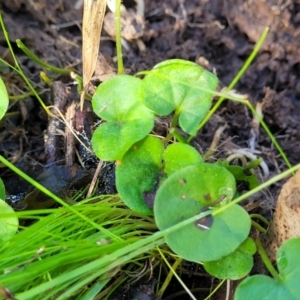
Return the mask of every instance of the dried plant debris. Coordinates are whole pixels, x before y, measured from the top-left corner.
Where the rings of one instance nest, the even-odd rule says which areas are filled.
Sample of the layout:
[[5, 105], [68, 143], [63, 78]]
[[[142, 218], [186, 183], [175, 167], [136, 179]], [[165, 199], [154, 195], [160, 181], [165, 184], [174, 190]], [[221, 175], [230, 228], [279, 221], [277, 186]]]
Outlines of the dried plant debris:
[[268, 253], [272, 261], [275, 261], [277, 252], [280, 246], [287, 240], [293, 237], [300, 237], [300, 225], [299, 221], [300, 217], [300, 171], [298, 170], [294, 176], [289, 179], [287, 183], [284, 184], [277, 200], [275, 212], [272, 218], [270, 226], [266, 237], [264, 242]]

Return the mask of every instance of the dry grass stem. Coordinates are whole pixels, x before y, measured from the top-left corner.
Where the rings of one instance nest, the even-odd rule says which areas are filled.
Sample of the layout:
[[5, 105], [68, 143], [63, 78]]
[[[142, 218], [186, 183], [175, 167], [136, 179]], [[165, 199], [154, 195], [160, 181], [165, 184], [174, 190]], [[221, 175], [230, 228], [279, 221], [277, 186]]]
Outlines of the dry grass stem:
[[82, 36], [83, 44], [82, 48], [83, 68], [83, 91], [81, 95], [80, 107], [82, 111], [83, 105], [85, 92], [91, 79], [94, 72], [97, 60], [99, 50], [100, 42], [100, 38], [106, 5], [106, 0], [85, 0], [84, 3], [83, 21], [82, 30]]

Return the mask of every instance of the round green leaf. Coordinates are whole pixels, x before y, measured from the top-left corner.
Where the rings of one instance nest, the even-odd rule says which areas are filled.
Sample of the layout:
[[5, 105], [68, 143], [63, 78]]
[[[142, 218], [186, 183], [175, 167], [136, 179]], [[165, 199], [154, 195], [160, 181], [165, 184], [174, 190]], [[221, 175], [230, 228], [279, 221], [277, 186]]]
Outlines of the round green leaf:
[[151, 203], [146, 203], [149, 198], [151, 198], [151, 192], [153, 192], [152, 198], [154, 199], [155, 189], [159, 179], [159, 175], [161, 168], [162, 155], [164, 147], [160, 139], [149, 135], [148, 137], [137, 143], [130, 149], [116, 167], [116, 184], [119, 195], [128, 207], [137, 212], [145, 214], [152, 214]]
[[237, 248], [241, 251], [245, 253], [249, 253], [248, 254], [253, 256], [256, 252], [257, 248], [256, 249], [256, 245], [252, 238], [249, 237]]
[[93, 150], [97, 157], [103, 160], [108, 161], [120, 160], [132, 145], [138, 141], [142, 139], [149, 133], [150, 133], [154, 125], [154, 121], [146, 118], [144, 119], [139, 119], [127, 121], [121, 123], [117, 122], [107, 122], [101, 125], [97, 128], [93, 134], [91, 142]]
[[96, 90], [92, 100], [93, 109], [96, 114], [107, 122], [100, 125], [93, 134], [92, 141], [92, 146], [95, 153], [99, 158], [108, 161], [118, 160], [122, 158], [126, 152], [133, 144], [142, 139], [151, 131], [154, 125], [154, 114], [142, 103], [140, 91], [141, 87], [141, 80], [132, 76], [124, 75], [119, 75], [109, 79], [101, 84]]
[[169, 115], [174, 109], [179, 116], [179, 124], [184, 131], [190, 134], [195, 134], [200, 121], [204, 118], [210, 108], [212, 99], [212, 93], [200, 89], [202, 88], [211, 91], [215, 90], [218, 84], [218, 80], [215, 75], [205, 70], [198, 65], [192, 62], [178, 59], [173, 59], [162, 62], [156, 65], [150, 73], [145, 76], [142, 83], [143, 102], [158, 115], [163, 116]]
[[232, 173], [236, 180], [237, 184], [238, 185], [243, 183], [247, 183], [247, 189], [245, 190], [251, 190], [259, 186], [259, 182], [257, 176], [250, 171], [240, 166], [234, 165], [229, 165], [227, 161], [218, 161], [218, 164], [222, 165], [224, 167], [229, 171]]
[[1, 178], [0, 179], [0, 200], [5, 200], [6, 198], [6, 193], [4, 184]]
[[[294, 300], [299, 299], [294, 297], [289, 297], [292, 295], [286, 295], [284, 287], [282, 285], [278, 285], [273, 279], [267, 276], [263, 275], [255, 275], [246, 279], [239, 284], [236, 290], [234, 297], [235, 300], [251, 300], [255, 299], [274, 300]], [[300, 289], [298, 293], [299, 296]]]
[[193, 164], [203, 162], [202, 158], [197, 150], [191, 146], [187, 144], [179, 143], [175, 143], [170, 145], [166, 148], [166, 149], [163, 155], [163, 158], [165, 163], [164, 172], [169, 176], [176, 171], [185, 167]]
[[204, 262], [204, 267], [207, 272], [215, 277], [220, 279], [224, 279], [237, 280], [247, 275], [251, 270], [253, 266], [253, 249], [255, 253], [256, 246], [254, 242], [251, 238], [247, 238], [236, 250], [227, 256], [219, 260], [214, 261]]
[[[166, 242], [175, 253], [183, 257], [184, 259], [197, 262], [202, 261], [202, 262], [220, 259], [221, 257], [225, 256], [234, 251], [247, 236], [250, 230], [250, 222], [248, 218], [248, 214], [239, 206], [236, 205], [229, 208], [217, 216], [213, 217], [213, 224], [209, 230], [202, 230], [194, 224], [185, 227], [175, 233], [169, 234], [166, 238]], [[241, 220], [241, 222], [237, 227], [236, 219]]]
[[[203, 211], [205, 207], [217, 200], [221, 201], [225, 203], [233, 197], [235, 193], [235, 180], [231, 173], [221, 166], [203, 163], [199, 163], [181, 169], [174, 173], [161, 185], [156, 196], [154, 204], [154, 212], [156, 224], [160, 230], [166, 229]], [[251, 224], [249, 216], [241, 206], [234, 205], [216, 215], [213, 214], [212, 219], [199, 220], [193, 224], [188, 225], [173, 233], [168, 234], [165, 238], [166, 242], [175, 253], [190, 261], [210, 261], [219, 259], [231, 253], [245, 240], [249, 233]], [[201, 226], [203, 223], [210, 228], [204, 231]], [[226, 200], [222, 200], [224, 196]]]
[[2, 119], [8, 108], [9, 102], [9, 100], [7, 92], [5, 85], [3, 81], [0, 76], [0, 120]]
[[141, 87], [141, 80], [135, 77], [127, 75], [117, 75], [107, 80], [98, 86], [93, 96], [92, 101], [93, 111], [101, 118], [107, 121], [123, 121], [128, 119], [128, 114], [131, 114], [133, 110], [137, 110], [140, 106], [144, 106], [141, 101], [140, 89]]
[[268, 300], [295, 300], [299, 299], [300, 291], [300, 263], [299, 258], [300, 238], [292, 238], [284, 243], [280, 248], [277, 254], [277, 265], [279, 272], [279, 280], [274, 279], [264, 275], [255, 275], [246, 279], [237, 287], [234, 299], [239, 300], [261, 299]]
[[0, 216], [1, 214], [0, 218], [0, 247], [4, 244], [11, 238], [16, 234], [18, 227], [18, 218], [16, 217], [6, 217], [2, 216], [8, 213], [12, 213], [15, 211], [4, 201], [0, 201]]

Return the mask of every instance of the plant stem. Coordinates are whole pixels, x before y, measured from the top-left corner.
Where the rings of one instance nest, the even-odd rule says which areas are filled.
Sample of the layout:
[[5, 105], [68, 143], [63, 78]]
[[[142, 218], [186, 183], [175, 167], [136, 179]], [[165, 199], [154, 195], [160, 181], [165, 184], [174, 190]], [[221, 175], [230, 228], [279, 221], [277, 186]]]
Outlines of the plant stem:
[[258, 166], [259, 166], [259, 164], [263, 161], [262, 158], [257, 158], [259, 159], [256, 159], [248, 163], [245, 167], [246, 170], [250, 170]]
[[187, 141], [176, 129], [175, 129], [174, 128], [173, 135], [176, 139], [182, 143], [185, 143], [186, 145]]
[[177, 124], [178, 126], [179, 113], [175, 112], [172, 119], [169, 133], [165, 139], [164, 140], [164, 144], [167, 145], [169, 141], [170, 141], [172, 137], [174, 137], [182, 143], [187, 143], [186, 139], [176, 130]]
[[233, 200], [227, 204], [223, 206], [218, 207], [217, 209], [213, 210], [211, 214], [214, 216], [217, 215], [226, 210], [230, 207], [237, 204], [238, 203], [245, 199], [269, 186], [274, 183], [280, 180], [281, 180], [287, 176], [291, 175], [291, 174], [299, 169], [300, 169], [300, 164], [297, 164], [297, 165], [285, 171], [280, 174], [261, 184], [261, 185], [246, 193]]
[[251, 219], [256, 218], [260, 220], [268, 226], [269, 226], [270, 222], [265, 218], [261, 215], [259, 214], [251, 214], [249, 215]]
[[260, 225], [256, 222], [252, 220], [251, 221], [252, 226], [259, 230], [261, 232], [265, 234], [266, 234], [267, 230], [265, 229]]
[[40, 59], [24, 45], [20, 39], [17, 39], [16, 42], [18, 47], [33, 61], [46, 69], [55, 73], [64, 74], [68, 74], [73, 70], [69, 69], [64, 69], [55, 67], [48, 64], [44, 62]]
[[264, 248], [263, 247], [259, 238], [258, 237], [255, 241], [258, 251], [258, 252], [261, 257], [264, 264], [270, 273], [274, 278], [274, 279], [279, 280], [280, 278], [278, 273], [274, 267], [273, 266], [266, 253]]
[[52, 81], [45, 72], [40, 72], [40, 76], [41, 80], [45, 83], [50, 87], [52, 85]]
[[9, 100], [12, 101], [17, 101], [22, 100], [33, 95], [33, 93], [31, 92], [26, 92], [28, 93], [24, 93], [20, 95], [13, 96], [9, 96]]
[[170, 283], [168, 282], [171, 280], [171, 276], [174, 275], [179, 282], [186, 291], [188, 295], [189, 295], [191, 299], [196, 300], [196, 299], [185, 284], [184, 283], [176, 272], [177, 267], [180, 265], [183, 259], [178, 257], [172, 267], [168, 261], [163, 254], [161, 250], [157, 247], [157, 249], [160, 254], [170, 270], [170, 271], [163, 285], [158, 293], [161, 297], [164, 291], [164, 289], [168, 286], [164, 286]]
[[173, 136], [174, 130], [175, 129], [171, 128], [168, 134], [163, 140], [164, 146], [167, 146], [169, 142], [172, 138], [174, 135]]
[[287, 157], [277, 141], [271, 132], [266, 124], [256, 111], [249, 101], [248, 100], [246, 104], [251, 111], [252, 113], [257, 119], [267, 134], [271, 140], [272, 144], [273, 143], [280, 154], [289, 168], [292, 168], [292, 166], [289, 161]]
[[211, 298], [218, 290], [223, 284], [225, 281], [225, 279], [223, 279], [215, 288], [204, 300], [208, 300], [211, 299]]
[[171, 123], [171, 128], [176, 128], [178, 124], [179, 114], [178, 112], [177, 114], [176, 110], [172, 118]]
[[99, 225], [84, 215], [79, 212], [60, 198], [54, 194], [49, 190], [34, 180], [29, 176], [20, 170], [12, 164], [2, 156], [0, 154], [0, 162], [1, 162], [10, 169], [35, 187], [48, 196], [53, 199], [61, 205], [67, 208], [82, 219], [93, 226], [94, 227], [114, 240], [118, 240], [116, 241], [122, 240], [121, 238], [113, 234], [108, 230]]
[[[198, 126], [197, 130], [198, 132], [211, 117], [219, 107], [226, 97], [228, 92], [231, 90], [240, 79], [245, 72], [256, 56], [264, 41], [268, 33], [270, 27], [266, 27], [261, 36], [254, 49], [238, 73], [227, 88], [227, 92], [222, 96], [220, 98], [215, 105]], [[188, 143], [194, 136], [193, 134], [188, 140]]]
[[22, 77], [24, 81], [35, 96], [37, 98], [41, 105], [48, 115], [51, 115], [51, 113], [47, 106], [44, 103], [27, 78], [20, 67], [13, 50], [8, 36], [1, 13], [0, 14], [0, 24], [4, 37], [14, 61], [15, 65], [15, 67], [8, 64], [5, 65], [7, 65], [17, 72]]
[[187, 142], [185, 138], [174, 128], [171, 128], [168, 134], [163, 140], [164, 145], [167, 146], [167, 145], [172, 138], [173, 137], [175, 137], [179, 142], [184, 143], [186, 144]]
[[[170, 270], [166, 278], [160, 288], [156, 295], [159, 299], [162, 298], [163, 294], [169, 285], [172, 278], [174, 274], [175, 274], [178, 267], [182, 262], [183, 260], [182, 258], [178, 257], [175, 261], [173, 265], [171, 266], [169, 265]], [[163, 255], [163, 259], [164, 259], [166, 263], [167, 261], [166, 259]], [[159, 253], [162, 255], [162, 252]], [[160, 249], [159, 250], [160, 252]]]
[[115, 31], [116, 38], [116, 42], [117, 60], [118, 70], [118, 74], [123, 74], [124, 72], [123, 60], [122, 53], [121, 34], [121, 0], [116, 0], [116, 4], [115, 21], [115, 27], [116, 33]]

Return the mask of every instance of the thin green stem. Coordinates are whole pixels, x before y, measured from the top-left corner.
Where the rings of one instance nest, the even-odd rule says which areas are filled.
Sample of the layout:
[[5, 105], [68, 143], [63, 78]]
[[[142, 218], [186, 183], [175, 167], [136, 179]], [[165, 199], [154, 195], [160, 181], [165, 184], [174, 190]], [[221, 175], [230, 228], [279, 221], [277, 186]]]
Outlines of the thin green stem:
[[[261, 36], [254, 49], [238, 73], [229, 85], [227, 89], [227, 92], [222, 96], [220, 98], [211, 110], [201, 122], [198, 127], [197, 131], [199, 131], [206, 123], [216, 111], [225, 99], [228, 93], [235, 85], [240, 79], [245, 72], [256, 56], [264, 41], [268, 33], [270, 27], [266, 27]], [[188, 142], [195, 136], [193, 135], [189, 137]]]
[[271, 141], [275, 146], [278, 151], [284, 160], [286, 164], [289, 168], [292, 168], [292, 166], [289, 161], [286, 155], [273, 135], [266, 124], [259, 116], [256, 112], [254, 108], [250, 105], [247, 106], [252, 110], [252, 112], [258, 119], [260, 123], [271, 140]]
[[245, 167], [246, 170], [250, 170], [258, 166], [259, 166], [259, 164], [263, 161], [262, 158], [257, 158], [259, 159], [256, 159], [248, 163]]
[[246, 71], [256, 56], [258, 52], [262, 46], [266, 38], [269, 31], [269, 27], [266, 27], [263, 32], [249, 57], [248, 58], [241, 69], [235, 77], [228, 87], [227, 91], [231, 90], [240, 79]]
[[40, 72], [40, 76], [41, 80], [45, 83], [50, 87], [52, 85], [52, 81], [49, 77], [45, 72]]
[[249, 197], [267, 187], [292, 174], [300, 168], [300, 164], [299, 164], [287, 170], [278, 175], [263, 183], [259, 186], [244, 194], [225, 205], [221, 206], [216, 209], [212, 211], [212, 215], [216, 215], [224, 211], [230, 207], [237, 204], [238, 203], [245, 199], [249, 198]]
[[215, 288], [204, 300], [208, 300], [211, 299], [211, 298], [218, 290], [223, 284], [225, 281], [225, 279], [223, 279]]
[[[174, 264], [171, 266], [169, 265], [170, 270], [166, 278], [160, 288], [156, 295], [159, 299], [161, 299], [165, 291], [169, 285], [174, 274], [175, 274], [178, 267], [181, 263], [182, 263], [183, 259], [179, 257], [177, 257]], [[160, 253], [162, 256], [165, 262], [167, 263], [167, 260], [160, 250], [161, 249], [157, 248]]]
[[262, 118], [259, 115], [251, 104], [248, 100], [244, 101], [240, 101], [245, 104], [246, 104], [251, 111], [252, 113], [257, 119], [267, 134], [271, 140], [272, 144], [273, 143], [280, 154], [289, 168], [292, 168], [292, 166], [289, 161], [287, 157], [277, 141]]
[[115, 21], [115, 27], [116, 33], [115, 31], [116, 39], [116, 44], [117, 56], [118, 74], [122, 74], [124, 73], [123, 58], [122, 52], [121, 35], [121, 0], [116, 0], [116, 4]]
[[265, 229], [260, 225], [256, 222], [252, 220], [251, 221], [251, 225], [255, 228], [257, 229], [262, 233], [266, 234], [267, 232], [267, 230]]
[[52, 72], [62, 74], [68, 74], [72, 71], [74, 71], [75, 70], [69, 69], [64, 69], [55, 67], [50, 65], [46, 63], [40, 59], [24, 45], [20, 39], [17, 39], [16, 42], [18, 47], [33, 61], [42, 67]]
[[164, 140], [164, 144], [167, 145], [169, 141], [170, 141], [172, 137], [174, 137], [178, 140], [183, 143], [187, 143], [186, 139], [176, 130], [176, 128], [178, 125], [179, 114], [175, 112], [172, 118], [171, 123], [170, 130], [167, 136]]
[[14, 70], [22, 77], [24, 81], [27, 85], [34, 95], [38, 100], [43, 108], [47, 113], [49, 115], [51, 115], [51, 113], [48, 108], [44, 103], [27, 78], [20, 67], [13, 50], [9, 39], [8, 34], [5, 27], [1, 13], [0, 14], [0, 23], [3, 33], [5, 39], [8, 45], [9, 49], [14, 61], [15, 65], [15, 67], [8, 65]]
[[173, 135], [176, 139], [182, 143], [185, 143], [186, 145], [187, 141], [176, 129], [175, 129], [174, 128]]
[[[14, 67], [10, 64], [0, 57], [0, 62], [2, 63], [16, 72], [19, 73], [19, 70]], [[1, 19], [1, 15], [0, 13], [0, 17]]]
[[181, 258], [177, 258], [173, 266], [170, 265], [168, 261], [165, 257], [162, 252], [158, 247], [157, 249], [158, 251], [162, 257], [164, 261], [167, 265], [170, 271], [168, 275], [164, 284], [158, 293], [159, 296], [162, 296], [163, 293], [169, 283], [171, 279], [171, 276], [174, 275], [178, 281], [185, 290], [190, 297], [192, 299], [196, 300], [196, 299], [193, 294], [192, 294], [188, 288], [184, 283], [176, 272], [177, 267], [181, 264], [182, 260]]
[[13, 96], [9, 96], [9, 100], [12, 101], [17, 101], [22, 100], [33, 95], [34, 94], [30, 91], [31, 92], [24, 93], [20, 95]]
[[171, 128], [168, 134], [163, 140], [164, 145], [167, 146], [167, 145], [172, 138], [175, 137], [179, 142], [184, 143], [186, 144], [187, 142], [185, 138], [174, 128]]
[[99, 225], [88, 218], [79, 212], [60, 198], [47, 189], [39, 183], [34, 180], [29, 176], [20, 170], [12, 164], [2, 156], [0, 154], [0, 162], [1, 162], [14, 172], [20, 176], [25, 180], [31, 184], [45, 194], [63, 206], [67, 208], [75, 214], [90, 224], [95, 228], [96, 228], [114, 240], [122, 240], [121, 238], [113, 234], [108, 230]]
[[167, 146], [169, 142], [172, 138], [174, 135], [173, 136], [174, 131], [175, 130], [171, 128], [168, 134], [163, 140], [164, 145]]
[[273, 266], [266, 253], [264, 248], [263, 247], [259, 238], [258, 237], [255, 241], [259, 255], [260, 255], [264, 264], [270, 273], [274, 278], [274, 279], [279, 280], [279, 275], [275, 268]]
[[178, 112], [177, 114], [176, 110], [172, 118], [171, 123], [171, 128], [176, 128], [178, 124], [179, 114]]
[[262, 221], [262, 222], [268, 226], [269, 226], [270, 222], [265, 218], [261, 215], [259, 214], [251, 214], [249, 215], [251, 219], [256, 218]]

